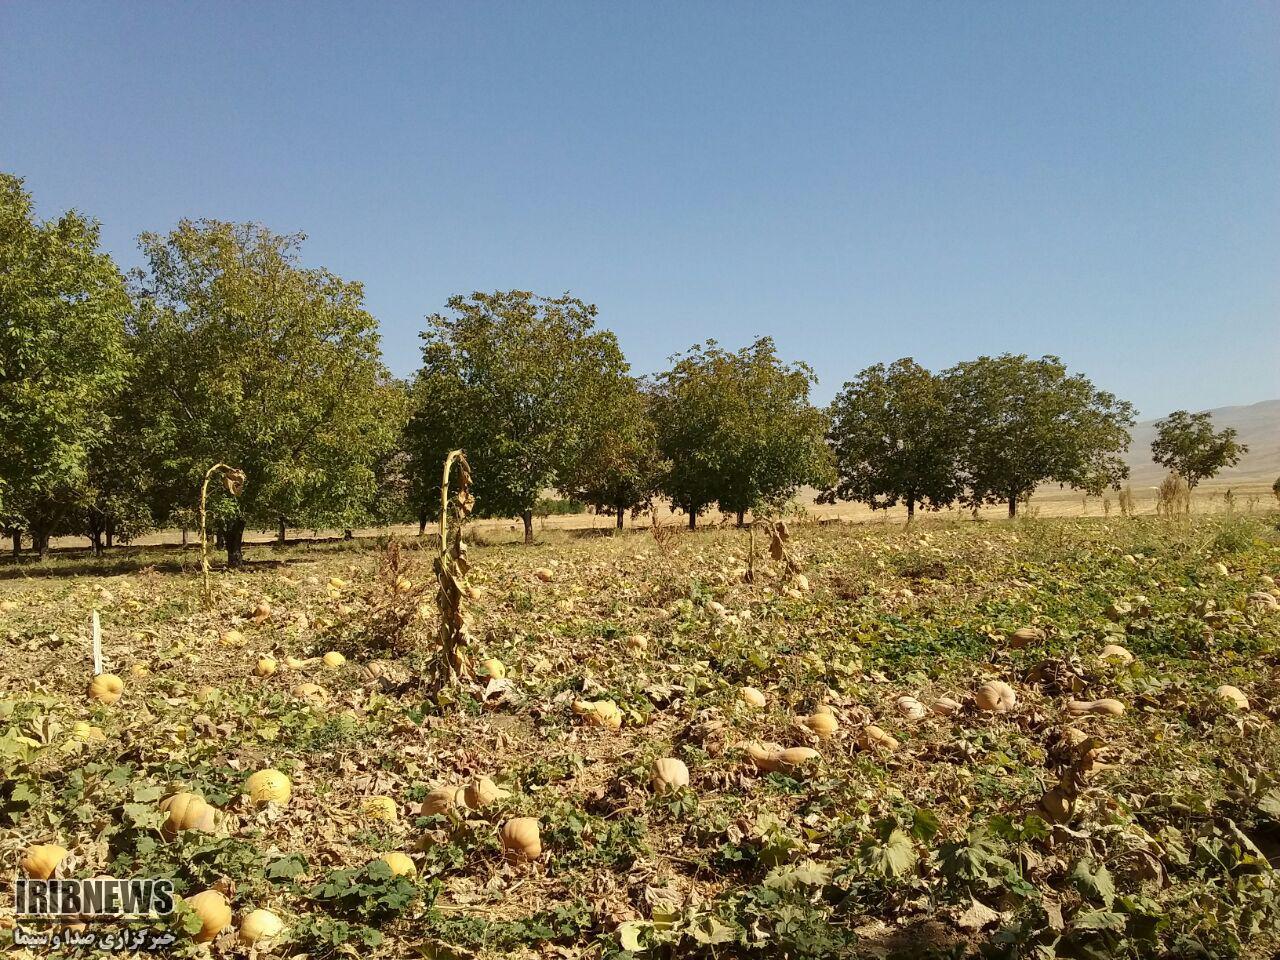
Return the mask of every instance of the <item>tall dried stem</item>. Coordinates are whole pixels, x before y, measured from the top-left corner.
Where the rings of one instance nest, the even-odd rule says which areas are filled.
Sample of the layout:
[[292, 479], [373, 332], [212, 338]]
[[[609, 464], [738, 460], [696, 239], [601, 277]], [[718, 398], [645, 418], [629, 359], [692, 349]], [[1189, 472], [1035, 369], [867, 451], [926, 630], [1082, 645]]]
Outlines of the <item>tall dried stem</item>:
[[[462, 534], [465, 521], [475, 505], [471, 491], [471, 471], [464, 452], [456, 450], [449, 453], [444, 464], [441, 487], [440, 552], [435, 562], [435, 570], [438, 582], [437, 605], [441, 617], [437, 636], [441, 650], [434, 684], [438, 688], [472, 672], [469, 657], [470, 635], [462, 605], [465, 579], [470, 567]], [[456, 463], [458, 483], [454, 494], [450, 497], [449, 482], [451, 473]]]
[[199, 507], [199, 520], [201, 535], [201, 564], [203, 584], [202, 592], [205, 609], [212, 609], [213, 600], [207, 544], [207, 498], [209, 485], [212, 479], [218, 472], [222, 472], [224, 486], [228, 493], [237, 497], [242, 493], [246, 482], [246, 475], [242, 470], [218, 462], [206, 472], [202, 483]]

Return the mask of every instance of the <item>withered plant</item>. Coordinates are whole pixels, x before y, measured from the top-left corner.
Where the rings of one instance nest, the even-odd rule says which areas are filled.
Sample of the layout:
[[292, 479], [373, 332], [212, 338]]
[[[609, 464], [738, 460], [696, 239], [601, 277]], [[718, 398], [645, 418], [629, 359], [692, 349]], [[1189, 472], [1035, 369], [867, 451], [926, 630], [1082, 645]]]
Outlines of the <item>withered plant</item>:
[[[463, 532], [466, 519], [474, 508], [474, 499], [471, 493], [471, 470], [463, 450], [449, 452], [444, 464], [441, 487], [440, 550], [435, 562], [435, 571], [438, 584], [436, 600], [440, 621], [437, 636], [440, 647], [432, 686], [437, 689], [471, 675], [470, 651], [471, 639], [466, 616], [462, 608], [466, 576], [470, 568]], [[457, 464], [457, 485], [451, 497], [449, 484], [451, 471]]]

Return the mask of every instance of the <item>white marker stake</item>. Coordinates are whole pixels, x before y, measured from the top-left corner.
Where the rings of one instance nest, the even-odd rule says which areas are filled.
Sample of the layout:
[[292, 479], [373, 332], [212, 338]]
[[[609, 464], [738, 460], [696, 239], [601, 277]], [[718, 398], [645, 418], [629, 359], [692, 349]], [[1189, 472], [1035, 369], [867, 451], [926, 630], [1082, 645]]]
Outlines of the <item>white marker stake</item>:
[[94, 676], [102, 674], [103, 670], [100, 619], [99, 613], [95, 608], [92, 613], [92, 639], [94, 670]]

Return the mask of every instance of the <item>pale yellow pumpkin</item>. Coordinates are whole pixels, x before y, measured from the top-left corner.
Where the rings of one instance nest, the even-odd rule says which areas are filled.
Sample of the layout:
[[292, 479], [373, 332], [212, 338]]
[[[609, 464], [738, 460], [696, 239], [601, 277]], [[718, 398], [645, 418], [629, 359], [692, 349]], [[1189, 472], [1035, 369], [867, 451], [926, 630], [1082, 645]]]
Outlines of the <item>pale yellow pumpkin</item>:
[[61, 863], [68, 856], [68, 849], [56, 844], [37, 844], [27, 848], [21, 860], [21, 867], [25, 875], [33, 879], [46, 880], [52, 878]]
[[493, 780], [487, 777], [476, 777], [466, 785], [463, 796], [466, 806], [473, 810], [479, 810], [505, 799], [509, 794], [497, 786]]
[[231, 923], [232, 917], [231, 907], [222, 893], [215, 890], [206, 890], [184, 899], [184, 903], [200, 918], [201, 928], [194, 936], [195, 942], [207, 942], [213, 939]]
[[408, 856], [398, 851], [392, 851], [378, 858], [390, 868], [393, 876], [414, 877], [417, 873], [416, 866]]
[[242, 918], [238, 932], [240, 941], [247, 946], [266, 945], [281, 935], [284, 929], [284, 923], [277, 915], [267, 909], [255, 909]]
[[514, 861], [524, 862], [536, 860], [541, 856], [542, 850], [539, 821], [532, 817], [518, 817], [505, 822], [500, 831], [500, 838], [507, 857]]
[[793, 776], [809, 768], [820, 760], [820, 753], [812, 748], [802, 746], [784, 749], [776, 755], [774, 761], [778, 770]]
[[1033, 626], [1023, 626], [1011, 632], [1008, 637], [1009, 645], [1016, 649], [1025, 647], [1035, 643], [1041, 643], [1045, 638], [1045, 633], [1041, 628]]
[[771, 772], [778, 769], [778, 757], [783, 749], [781, 745], [769, 742], [752, 742], [745, 745], [745, 750], [749, 759], [755, 767], [765, 772]]
[[446, 815], [455, 808], [458, 788], [452, 785], [447, 785], [432, 789], [422, 804], [421, 813], [426, 816]]
[[171, 840], [182, 831], [190, 830], [209, 833], [215, 831], [217, 822], [217, 811], [197, 793], [182, 791], [162, 799], [157, 808], [168, 815], [161, 827], [161, 835]]
[[741, 701], [753, 707], [762, 708], [766, 705], [766, 697], [761, 691], [753, 687], [744, 687], [739, 690], [738, 696]]
[[910, 695], [899, 697], [895, 704], [897, 710], [901, 715], [910, 720], [921, 720], [927, 715], [928, 710], [921, 701]]
[[997, 680], [984, 683], [975, 691], [974, 700], [979, 709], [989, 712], [1006, 712], [1014, 707], [1017, 701], [1016, 692], [1006, 683]]
[[286, 775], [278, 770], [268, 768], [256, 772], [247, 779], [245, 785], [245, 792], [256, 806], [262, 806], [271, 803], [286, 805], [291, 797], [291, 781]]
[[500, 660], [496, 658], [486, 658], [480, 662], [480, 672], [482, 676], [486, 676], [492, 679], [499, 680], [505, 679], [507, 675], [507, 669], [505, 664]]
[[1122, 715], [1126, 709], [1121, 701], [1111, 698], [1105, 698], [1090, 702], [1074, 700], [1068, 702], [1067, 710], [1072, 716], [1101, 715], [1117, 717]]
[[858, 743], [861, 748], [867, 750], [881, 750], [892, 752], [898, 749], [899, 743], [896, 739], [881, 728], [875, 725], [868, 724], [862, 728], [858, 736]]
[[689, 771], [686, 764], [677, 758], [665, 757], [653, 761], [650, 769], [652, 786], [656, 793], [661, 794], [670, 793], [689, 786]]
[[1245, 711], [1249, 709], [1249, 701], [1247, 697], [1239, 688], [1229, 685], [1222, 685], [1215, 689], [1215, 695], [1219, 701], [1236, 710]]
[[575, 701], [572, 705], [572, 710], [591, 724], [615, 731], [621, 728], [623, 719], [621, 711], [612, 700], [600, 700], [598, 701]]
[[839, 722], [832, 712], [819, 710], [804, 718], [803, 725], [819, 739], [827, 739], [833, 736], [839, 729]]
[[103, 673], [92, 678], [88, 688], [88, 694], [90, 698], [107, 705], [111, 705], [117, 702], [122, 695], [124, 687], [124, 681], [115, 674]]
[[1124, 647], [1117, 644], [1106, 644], [1099, 653], [1100, 659], [1114, 661], [1124, 664], [1128, 664], [1133, 662], [1134, 658], [1133, 654]]
[[957, 701], [949, 697], [944, 696], [936, 700], [930, 709], [935, 715], [942, 716], [951, 716], [960, 712], [963, 706]]

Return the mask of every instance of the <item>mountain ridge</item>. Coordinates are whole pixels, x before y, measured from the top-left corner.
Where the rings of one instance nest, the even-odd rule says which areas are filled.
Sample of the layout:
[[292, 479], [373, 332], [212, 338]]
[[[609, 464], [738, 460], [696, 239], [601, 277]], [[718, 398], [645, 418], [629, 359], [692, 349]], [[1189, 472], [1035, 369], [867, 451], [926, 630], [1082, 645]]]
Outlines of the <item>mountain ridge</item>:
[[[1273, 482], [1280, 474], [1280, 398], [1245, 405], [1227, 406], [1208, 410], [1216, 428], [1233, 427], [1239, 432], [1238, 440], [1248, 446], [1249, 450], [1235, 467], [1224, 470], [1212, 481], [1215, 485], [1244, 482]], [[1131, 471], [1129, 482], [1132, 486], [1156, 486], [1168, 472], [1151, 460], [1151, 444], [1156, 435], [1155, 424], [1160, 417], [1137, 423], [1131, 432], [1131, 444], [1126, 459]]]

